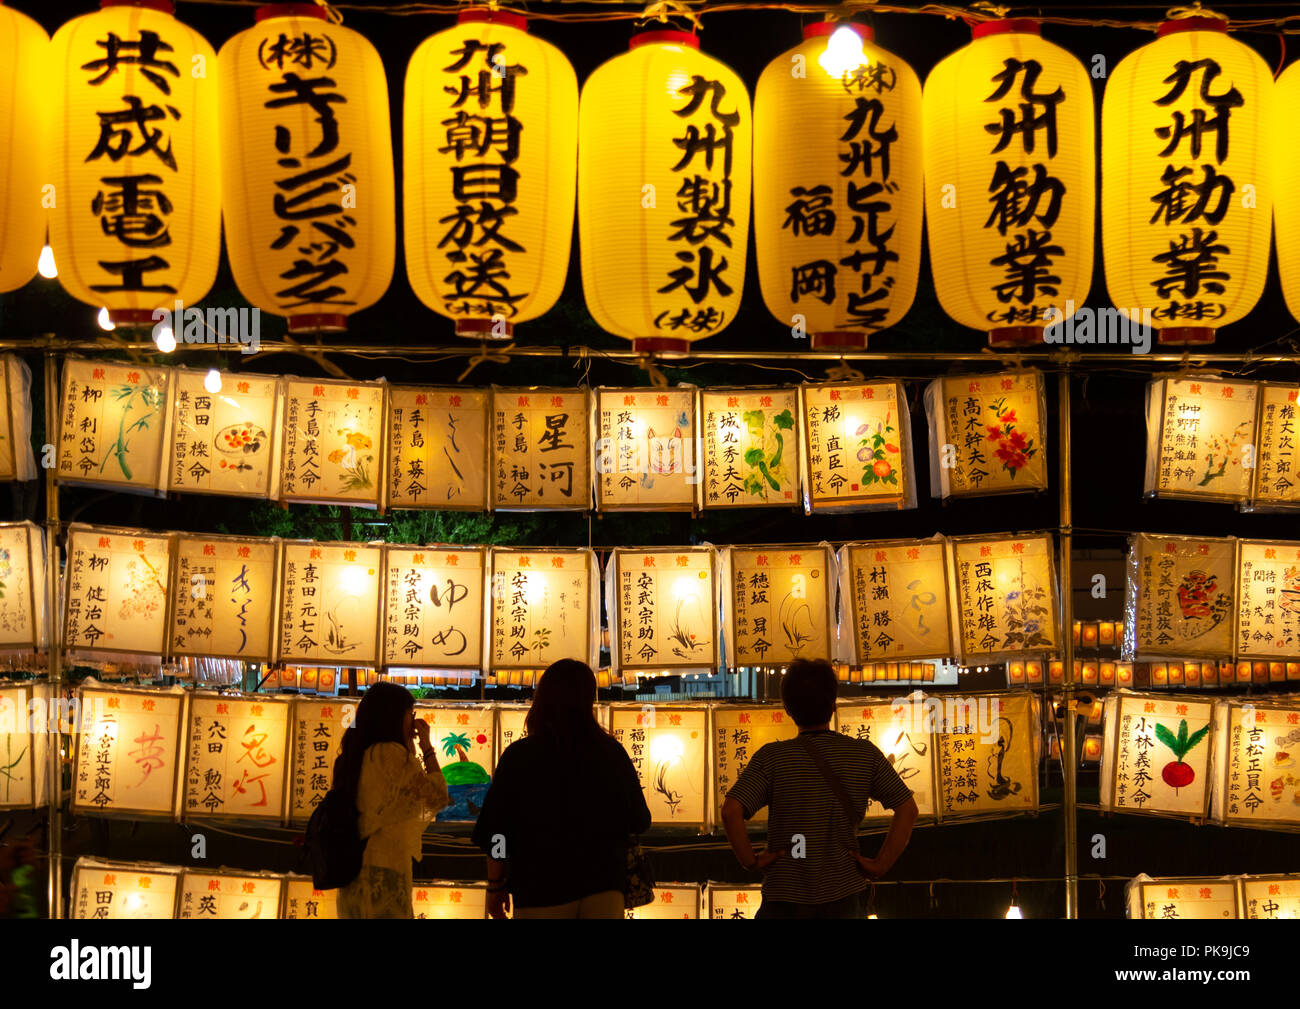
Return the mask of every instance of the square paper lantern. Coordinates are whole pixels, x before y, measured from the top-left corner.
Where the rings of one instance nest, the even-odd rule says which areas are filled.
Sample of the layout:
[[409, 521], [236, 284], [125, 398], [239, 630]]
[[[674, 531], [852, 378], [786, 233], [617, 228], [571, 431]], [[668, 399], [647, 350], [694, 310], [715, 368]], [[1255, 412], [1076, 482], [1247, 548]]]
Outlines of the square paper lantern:
[[468, 670], [477, 673], [482, 668], [488, 555], [486, 547], [413, 547], [389, 545], [385, 549], [383, 661], [384, 668]]
[[334, 920], [338, 919], [337, 906], [338, 889], [320, 891], [315, 888], [311, 877], [288, 874], [284, 878], [283, 903], [280, 915], [281, 919], [307, 919]]
[[1219, 380], [1216, 376], [1196, 376], [1180, 379], [1157, 379], [1147, 385], [1147, 455], [1144, 493], [1162, 497], [1241, 502], [1250, 495], [1254, 464], [1256, 415], [1258, 386], [1254, 383]]
[[415, 919], [487, 919], [487, 892], [485, 883], [463, 882], [440, 882], [436, 883], [416, 883], [413, 887], [412, 900]]
[[286, 383], [279, 499], [288, 502], [331, 504], [376, 508], [380, 504], [383, 469], [386, 383], [380, 382], [353, 382], [345, 380], [287, 378]]
[[750, 887], [741, 887], [722, 884], [708, 883], [706, 889], [707, 917], [711, 919], [753, 919], [762, 903], [762, 890], [760, 886]]
[[222, 696], [199, 691], [191, 698], [183, 814], [188, 818], [225, 818], [282, 822], [289, 770], [291, 702], [288, 698]]
[[182, 873], [177, 919], [279, 919], [283, 881], [281, 876], [269, 873], [207, 872], [200, 870], [187, 870]]
[[1233, 595], [1237, 574], [1237, 540], [1230, 538], [1199, 538], [1145, 534], [1130, 537], [1125, 608], [1125, 659], [1144, 659], [1174, 657], [1211, 658], [1232, 656], [1237, 607]]
[[0, 809], [27, 809], [39, 807], [46, 801], [48, 728], [50, 724], [48, 704], [49, 687], [37, 682], [9, 683], [0, 681]]
[[650, 903], [634, 909], [628, 909], [625, 916], [629, 919], [696, 919], [700, 918], [701, 888], [698, 884], [671, 883], [653, 887], [654, 900]]
[[496, 510], [587, 510], [591, 507], [589, 413], [590, 408], [587, 389], [518, 388], [493, 388], [491, 396], [491, 448], [492, 468], [491, 507]]
[[850, 543], [840, 549], [839, 560], [841, 583], [841, 638], [852, 649], [845, 657], [857, 666], [884, 660], [950, 659], [954, 654], [949, 611], [948, 547], [942, 536], [926, 540], [896, 540]]
[[182, 688], [158, 689], [135, 689], [105, 686], [88, 677], [79, 689], [80, 731], [77, 737], [71, 811], [102, 816], [158, 817], [172, 818], [177, 814], [184, 766], [187, 694]]
[[319, 699], [298, 697], [292, 703], [291, 772], [289, 806], [289, 823], [306, 824], [314, 810], [331, 786], [334, 762], [339, 754], [343, 733], [354, 724], [357, 704], [335, 699]]
[[830, 658], [835, 644], [835, 568], [832, 548], [825, 543], [791, 546], [727, 547], [724, 554], [723, 601], [729, 663], [732, 667], [783, 666], [798, 658]]
[[1104, 716], [1105, 746], [1101, 779], [1101, 804], [1112, 811], [1176, 816], [1200, 819], [1209, 812], [1211, 758], [1215, 749], [1214, 726], [1214, 702], [1175, 695], [1137, 694], [1121, 691], [1108, 697]]
[[78, 859], [73, 870], [70, 893], [70, 918], [77, 920], [104, 919], [115, 920], [144, 919], [173, 920], [182, 869], [177, 867], [146, 863], [113, 862], [83, 857]]
[[32, 412], [31, 391], [31, 373], [24, 361], [12, 354], [0, 356], [0, 429], [0, 481], [26, 481], [35, 479], [38, 473], [31, 441]]
[[506, 548], [491, 549], [492, 572], [489, 663], [491, 670], [543, 670], [560, 658], [579, 658], [594, 667], [598, 664], [599, 591], [594, 553], [588, 549], [515, 550]]
[[1249, 919], [1300, 919], [1300, 875], [1279, 875], [1275, 876], [1241, 876], [1238, 880], [1241, 901], [1242, 917]]
[[436, 816], [438, 822], [475, 821], [487, 794], [496, 760], [495, 744], [496, 732], [495, 713], [491, 705], [428, 703], [423, 702], [416, 705], [416, 717], [424, 719], [430, 725], [431, 737], [448, 787], [450, 804]]
[[957, 603], [958, 642], [963, 663], [987, 662], [1028, 653], [1051, 654], [1059, 647], [1059, 606], [1052, 535], [1044, 532], [998, 536], [957, 537], [950, 541]]
[[169, 654], [176, 656], [222, 658], [269, 664], [274, 656], [279, 540], [177, 534]]
[[1239, 658], [1284, 660], [1300, 658], [1300, 542], [1240, 540], [1238, 544], [1238, 561], [1236, 621], [1236, 652]]
[[702, 482], [700, 467], [698, 390], [655, 388], [600, 388], [595, 391], [595, 430], [596, 503], [598, 511], [693, 511], [699, 508]]
[[[837, 731], [854, 738], [869, 740], [883, 752], [893, 768], [912, 791], [921, 818], [934, 818], [937, 812], [934, 789], [936, 748], [935, 731], [941, 724], [943, 697], [924, 698], [919, 693], [895, 699], [857, 699], [838, 702], [836, 708]], [[893, 812], [873, 802], [867, 809], [867, 820], [893, 817]]]
[[47, 644], [45, 542], [43, 531], [32, 522], [0, 523], [0, 654], [7, 652], [28, 653], [44, 649]]
[[376, 544], [285, 541], [282, 551], [279, 657], [285, 664], [372, 667], [378, 665], [381, 594], [382, 546]]
[[712, 546], [670, 548], [615, 548], [607, 565], [607, 604], [611, 634], [611, 668], [616, 676], [691, 671], [711, 673], [717, 669], [719, 658], [719, 634], [716, 559]]
[[68, 528], [64, 616], [64, 646], [69, 652], [92, 658], [102, 656], [135, 655], [158, 658], [167, 652], [169, 584], [174, 536], [135, 530], [75, 525]]
[[710, 389], [701, 394], [703, 449], [704, 508], [781, 506], [790, 507], [798, 505], [799, 455], [797, 420], [799, 409], [797, 388], [753, 388], [745, 389]]
[[805, 384], [800, 386], [801, 449], [804, 469], [802, 474], [804, 507], [807, 513], [912, 508], [916, 499], [909, 414], [906, 393], [900, 381], [863, 383]]
[[1030, 812], [1038, 809], [1038, 773], [1041, 750], [1041, 710], [1039, 698], [1026, 691], [970, 697], [946, 706], [937, 741], [938, 789], [941, 817]]
[[72, 359], [64, 363], [57, 472], [60, 483], [82, 483], [159, 495], [165, 482], [164, 465], [173, 370]]
[[487, 426], [489, 391], [464, 387], [448, 388], [393, 386], [389, 389], [387, 430], [388, 435], [386, 489], [388, 506], [395, 509], [487, 510], [488, 448]]
[[1145, 919], [1189, 919], [1212, 920], [1237, 919], [1239, 915], [1237, 882], [1229, 878], [1171, 878], [1155, 879], [1141, 875], [1125, 886], [1129, 917]]
[[924, 399], [930, 430], [930, 482], [932, 498], [1046, 490], [1048, 469], [1045, 446], [1046, 404], [1043, 375], [1034, 369], [985, 375], [949, 376], [932, 381], [926, 388]]
[[[728, 791], [735, 785], [754, 753], [767, 743], [794, 738], [798, 733], [798, 727], [790, 716], [778, 705], [713, 705], [712, 710], [712, 774], [714, 786], [714, 809], [715, 822], [721, 823], [721, 808]], [[767, 810], [765, 806], [748, 822], [764, 824], [767, 820]]]
[[215, 393], [208, 389], [209, 373], [177, 367], [173, 373], [170, 444], [167, 454], [167, 487], [169, 491], [265, 498], [271, 497], [274, 476], [278, 476], [278, 460], [272, 458], [280, 445], [279, 417], [281, 379], [243, 373], [218, 373], [220, 384]]
[[1300, 824], [1300, 703], [1260, 701], [1232, 701], [1220, 704], [1216, 725], [1215, 778], [1223, 786], [1212, 788], [1215, 819], [1230, 826], [1292, 827]]
[[523, 704], [501, 704], [496, 706], [497, 743], [496, 748], [496, 759], [498, 760], [509, 745], [526, 735], [525, 721], [531, 705]]
[[1296, 410], [1300, 395], [1300, 386], [1276, 383], [1260, 383], [1256, 462], [1251, 499], [1255, 507], [1292, 507], [1300, 505], [1300, 445], [1297, 441]]
[[611, 705], [611, 734], [625, 747], [637, 771], [654, 824], [705, 827], [713, 805], [708, 799], [708, 709], [702, 706], [682, 705], [616, 705]]

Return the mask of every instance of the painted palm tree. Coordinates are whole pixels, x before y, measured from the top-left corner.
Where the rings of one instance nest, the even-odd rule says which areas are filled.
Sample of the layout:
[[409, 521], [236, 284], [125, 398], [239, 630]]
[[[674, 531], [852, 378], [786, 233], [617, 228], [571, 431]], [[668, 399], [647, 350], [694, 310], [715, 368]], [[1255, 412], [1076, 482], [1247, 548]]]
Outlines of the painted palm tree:
[[468, 736], [463, 733], [452, 733], [442, 738], [443, 749], [446, 756], [456, 755], [461, 762], [469, 762], [467, 751], [471, 744]]

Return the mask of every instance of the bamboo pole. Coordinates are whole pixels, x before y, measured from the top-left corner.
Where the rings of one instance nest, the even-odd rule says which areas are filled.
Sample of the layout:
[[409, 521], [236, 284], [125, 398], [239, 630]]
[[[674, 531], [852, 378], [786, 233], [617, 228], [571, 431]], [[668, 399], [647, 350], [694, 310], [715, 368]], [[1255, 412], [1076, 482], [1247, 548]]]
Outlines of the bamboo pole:
[[1062, 690], [1065, 713], [1063, 742], [1061, 747], [1064, 784], [1063, 814], [1065, 835], [1064, 841], [1066, 898], [1065, 918], [1078, 918], [1078, 889], [1077, 758], [1076, 743], [1073, 623], [1071, 462], [1071, 401], [1070, 374], [1068, 368], [1059, 375], [1058, 388], [1060, 436], [1059, 469], [1060, 495], [1059, 532], [1061, 601], [1064, 667], [1062, 673]]
[[[50, 700], [55, 712], [54, 731], [47, 747], [49, 780], [47, 790], [48, 812], [48, 897], [50, 919], [63, 919], [62, 894], [62, 720], [60, 702], [62, 698], [62, 626], [59, 617], [59, 501], [56, 480], [57, 460], [46, 460], [43, 450], [41, 456], [45, 469], [46, 514], [45, 519], [46, 563], [45, 573], [48, 673]], [[54, 350], [47, 349], [44, 355], [44, 404], [46, 444], [57, 446], [59, 415], [58, 364]], [[79, 726], [73, 725], [72, 732], [79, 731]], [[49, 728], [49, 711], [47, 711], [47, 732]]]

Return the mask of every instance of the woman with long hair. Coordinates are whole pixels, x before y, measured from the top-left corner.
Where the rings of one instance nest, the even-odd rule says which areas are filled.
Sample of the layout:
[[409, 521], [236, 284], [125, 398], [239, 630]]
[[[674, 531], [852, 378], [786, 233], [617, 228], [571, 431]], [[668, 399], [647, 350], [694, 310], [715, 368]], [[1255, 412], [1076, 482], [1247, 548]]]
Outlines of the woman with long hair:
[[[353, 882], [339, 891], [337, 906], [339, 918], [413, 918], [412, 893], [412, 865], [421, 855], [421, 837], [428, 823], [449, 804], [448, 790], [431, 742], [429, 724], [415, 717], [413, 695], [401, 686], [382, 681], [368, 688], [357, 708], [355, 724], [343, 734], [340, 753], [333, 767], [333, 787], [352, 799], [358, 814], [358, 829], [365, 845], [361, 872]], [[415, 742], [418, 737], [422, 760], [415, 757]]]
[[501, 757], [473, 833], [474, 843], [488, 855], [488, 907], [492, 918], [506, 917], [512, 907], [515, 918], [623, 918], [629, 836], [647, 830], [651, 818], [636, 771], [624, 748], [595, 719], [597, 684], [592, 668], [577, 660], [560, 660], [547, 668], [540, 679], [525, 723], [526, 735], [506, 748]]

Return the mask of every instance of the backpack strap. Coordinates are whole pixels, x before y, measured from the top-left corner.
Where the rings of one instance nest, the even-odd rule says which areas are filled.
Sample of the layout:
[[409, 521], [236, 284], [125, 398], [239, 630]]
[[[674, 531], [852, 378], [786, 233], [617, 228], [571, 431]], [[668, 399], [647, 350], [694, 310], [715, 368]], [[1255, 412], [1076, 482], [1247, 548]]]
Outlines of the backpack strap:
[[826, 758], [811, 742], [804, 733], [800, 733], [796, 738], [813, 761], [842, 806], [851, 827], [855, 833], [863, 817], [862, 811], [856, 811], [853, 802], [840, 778], [836, 775]]

